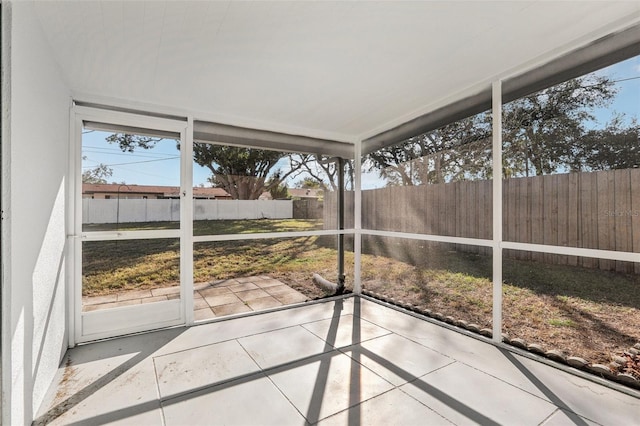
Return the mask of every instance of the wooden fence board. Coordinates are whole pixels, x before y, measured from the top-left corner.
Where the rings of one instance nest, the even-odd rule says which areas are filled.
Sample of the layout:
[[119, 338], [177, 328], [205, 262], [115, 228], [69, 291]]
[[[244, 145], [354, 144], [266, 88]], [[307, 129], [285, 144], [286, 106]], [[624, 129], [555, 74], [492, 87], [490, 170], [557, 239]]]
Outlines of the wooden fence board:
[[[464, 212], [463, 203], [466, 196], [466, 185], [460, 185], [464, 182], [455, 182], [451, 184], [455, 191], [453, 211], [453, 217], [455, 225], [455, 233], [452, 235], [463, 236], [464, 232]], [[455, 245], [455, 249], [465, 251], [465, 245]]]
[[514, 234], [515, 224], [514, 202], [517, 197], [513, 196], [516, 190], [517, 184], [517, 179], [503, 179], [503, 203], [502, 208], [503, 222], [502, 226], [503, 240], [508, 241], [517, 241]]
[[[507, 241], [634, 252], [640, 252], [640, 169], [567, 174], [506, 179], [503, 184], [503, 239]], [[362, 224], [364, 229], [376, 229], [486, 239], [492, 239], [492, 180], [401, 187], [392, 187], [362, 191]], [[640, 273], [640, 264], [579, 257], [517, 251], [505, 251], [505, 256], [548, 262]], [[335, 193], [326, 193], [325, 198], [325, 227], [334, 229], [337, 225]], [[491, 254], [491, 248], [459, 245], [457, 249], [475, 253]], [[351, 210], [353, 203], [353, 193], [347, 199]]]
[[437, 216], [437, 211], [435, 208], [436, 204], [435, 193], [435, 189], [433, 185], [425, 185], [426, 201], [426, 207], [429, 209], [427, 213], [426, 224], [426, 234], [435, 234], [435, 224]]
[[[526, 179], [520, 179], [519, 185], [520, 189], [519, 196], [521, 198], [520, 203], [520, 207], [518, 211], [518, 215], [520, 219], [520, 227], [518, 237], [518, 242], [526, 242], [531, 241], [531, 216], [530, 212], [531, 208], [531, 188], [530, 181]], [[525, 251], [521, 251], [521, 259], [526, 260], [531, 260], [531, 252]]]
[[437, 207], [438, 216], [434, 218], [434, 232], [439, 235], [446, 235], [446, 222], [447, 210], [445, 202], [445, 192], [446, 190], [444, 185], [439, 185], [435, 188], [434, 195], [434, 202]]
[[[568, 246], [568, 203], [569, 181], [569, 174], [563, 174], [561, 175], [556, 175], [557, 195], [557, 239], [556, 243], [561, 246]], [[558, 256], [557, 260], [559, 264], [567, 264], [567, 256]]]
[[[447, 187], [444, 191], [443, 196], [445, 200], [447, 208], [446, 210], [447, 230], [446, 228], [447, 235], [452, 236], [456, 236], [457, 233], [456, 228], [456, 220], [455, 209], [456, 203], [455, 203], [459, 181], [454, 184], [446, 184], [443, 186]], [[452, 191], [449, 195], [448, 191]]]
[[[556, 246], [558, 245], [558, 175], [545, 176], [546, 185], [545, 183], [545, 206], [547, 225], [544, 230], [545, 236], [545, 244]], [[545, 262], [552, 263], [558, 263], [558, 254], [545, 254]]]
[[[597, 248], [598, 244], [598, 238], [597, 231], [598, 227], [597, 214], [594, 222], [593, 213], [593, 207], [594, 201], [596, 206], [596, 214], [597, 212], [597, 195], [596, 174], [582, 174], [580, 181], [580, 216], [581, 220], [580, 229], [581, 247], [586, 248]], [[581, 265], [587, 267], [598, 267], [597, 260], [589, 258], [580, 258]]]
[[[615, 189], [614, 196], [615, 214], [614, 218], [615, 228], [615, 235], [614, 242], [616, 251], [630, 251], [632, 247], [631, 216], [632, 212], [631, 205], [630, 176], [628, 170], [614, 170], [614, 181]], [[616, 271], [621, 272], [633, 272], [628, 267], [634, 267], [627, 262], [616, 261]]]
[[[544, 183], [541, 176], [531, 177], [532, 201], [531, 205], [532, 235], [532, 243], [539, 244], [544, 244], [544, 223], [543, 219], [544, 215]], [[544, 254], [534, 252], [532, 255], [532, 260], [544, 262]]]
[[[630, 179], [631, 205], [632, 215], [631, 219], [632, 227], [631, 231], [632, 247], [632, 252], [640, 252], [640, 169], [630, 169]], [[635, 273], [640, 273], [640, 261], [633, 264]]]
[[[614, 197], [614, 190], [612, 177], [608, 171], [596, 172], [598, 207], [598, 247], [605, 250], [615, 250], [615, 220], [610, 214], [615, 210]], [[602, 259], [599, 262], [602, 269], [608, 270], [614, 268], [615, 264], [610, 260]]]
[[[579, 198], [578, 189], [579, 188], [578, 183], [579, 173], [570, 173], [568, 175], [567, 206], [567, 246], [572, 247], [579, 247], [578, 243], [579, 215], [579, 209], [578, 202]], [[575, 266], [579, 262], [576, 256], [567, 256], [567, 264]]]

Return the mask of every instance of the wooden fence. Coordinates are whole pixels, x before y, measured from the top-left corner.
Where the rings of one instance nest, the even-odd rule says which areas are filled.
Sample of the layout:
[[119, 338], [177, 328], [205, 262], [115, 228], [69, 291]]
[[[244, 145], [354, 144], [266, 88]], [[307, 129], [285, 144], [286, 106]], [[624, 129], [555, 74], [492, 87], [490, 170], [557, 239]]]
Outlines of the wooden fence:
[[[619, 170], [504, 179], [503, 184], [503, 241], [633, 252], [640, 252], [640, 169]], [[419, 186], [392, 187], [362, 191], [362, 228], [380, 230], [487, 239], [492, 239], [492, 181], [471, 181]], [[640, 264], [636, 263], [528, 252], [506, 250], [505, 255], [513, 258], [559, 264], [578, 265], [593, 268], [640, 273]], [[325, 199], [325, 227], [335, 228], [336, 197], [328, 193]], [[346, 193], [347, 228], [353, 225], [353, 193]], [[488, 254], [488, 248], [457, 245], [455, 249]]]

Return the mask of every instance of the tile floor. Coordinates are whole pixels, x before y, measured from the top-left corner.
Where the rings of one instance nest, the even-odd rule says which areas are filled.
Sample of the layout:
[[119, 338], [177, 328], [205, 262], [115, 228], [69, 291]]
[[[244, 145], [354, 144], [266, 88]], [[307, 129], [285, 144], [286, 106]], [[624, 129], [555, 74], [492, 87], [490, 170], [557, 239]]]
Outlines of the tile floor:
[[[307, 301], [307, 297], [279, 280], [266, 276], [251, 276], [198, 284], [194, 285], [194, 316], [196, 321], [209, 319], [222, 316], [262, 310]], [[103, 296], [83, 297], [83, 311], [93, 311], [137, 304], [157, 302], [179, 297], [180, 290], [179, 286], [173, 286], [153, 289], [122, 292]]]
[[69, 350], [49, 394], [49, 401], [36, 422], [53, 424], [228, 425], [455, 425], [472, 424], [495, 425], [635, 425], [640, 419], [640, 392], [634, 396], [614, 390], [438, 325], [361, 298], [351, 297], [236, 319], [127, 337], [85, 345]]

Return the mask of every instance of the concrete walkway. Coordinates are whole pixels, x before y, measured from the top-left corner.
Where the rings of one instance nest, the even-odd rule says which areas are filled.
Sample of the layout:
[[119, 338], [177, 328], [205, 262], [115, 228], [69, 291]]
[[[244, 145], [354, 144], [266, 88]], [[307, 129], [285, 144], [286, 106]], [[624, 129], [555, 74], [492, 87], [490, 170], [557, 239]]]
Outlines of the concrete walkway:
[[36, 423], [67, 424], [203, 425], [468, 425], [637, 425], [640, 411], [640, 392], [620, 392], [537, 361], [535, 356], [500, 349], [484, 341], [357, 296], [263, 314], [209, 323], [188, 328], [177, 328], [85, 345], [69, 350]]
[[[196, 321], [229, 315], [262, 310], [303, 302], [309, 299], [305, 295], [293, 289], [284, 283], [268, 276], [255, 276], [216, 281], [212, 283], [202, 283], [194, 285], [194, 315]], [[177, 286], [144, 290], [127, 291], [103, 296], [83, 297], [83, 312], [161, 301], [178, 298], [181, 289]]]

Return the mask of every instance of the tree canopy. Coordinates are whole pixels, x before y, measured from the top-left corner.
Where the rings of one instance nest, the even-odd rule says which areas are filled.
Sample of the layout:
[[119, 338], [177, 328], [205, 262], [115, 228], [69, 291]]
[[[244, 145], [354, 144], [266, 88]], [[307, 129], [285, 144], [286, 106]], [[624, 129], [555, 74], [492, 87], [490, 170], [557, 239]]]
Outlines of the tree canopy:
[[[82, 182], [90, 184], [106, 184], [108, 183], [107, 179], [113, 175], [113, 170], [107, 165], [101, 163], [93, 168], [86, 170], [82, 172]], [[84, 156], [83, 159], [87, 159]]]
[[199, 143], [194, 145], [194, 159], [196, 163], [209, 169], [213, 175], [207, 180], [215, 186], [225, 189], [233, 199], [240, 199], [245, 200], [258, 199], [263, 192], [269, 192], [280, 187], [283, 181], [296, 170], [291, 169], [285, 173], [278, 171], [269, 178], [270, 174], [280, 160], [287, 157], [286, 153], [256, 149]]
[[[280, 187], [287, 177], [298, 170], [292, 167], [287, 172], [273, 171], [280, 160], [288, 157], [288, 153], [249, 148], [217, 145], [205, 143], [194, 143], [193, 156], [196, 163], [210, 170], [212, 175], [207, 179], [213, 186], [222, 188], [234, 199], [248, 200], [257, 199], [265, 192], [269, 192]], [[132, 152], [136, 149], [150, 149], [163, 139], [122, 133], [115, 133], [106, 138], [107, 142], [117, 144], [123, 152]]]
[[[616, 117], [599, 130], [595, 128], [596, 119], [594, 112], [596, 108], [608, 106], [616, 95], [615, 83], [609, 77], [593, 75], [573, 79], [503, 105], [503, 177], [540, 175], [564, 171], [580, 171], [635, 167], [640, 166], [640, 148], [638, 144], [639, 127], [635, 119], [626, 125], [622, 117]], [[492, 176], [491, 152], [491, 115], [489, 111], [466, 118], [369, 154], [364, 163], [368, 171], [375, 171], [391, 185], [412, 185], [474, 179], [484, 179]]]

